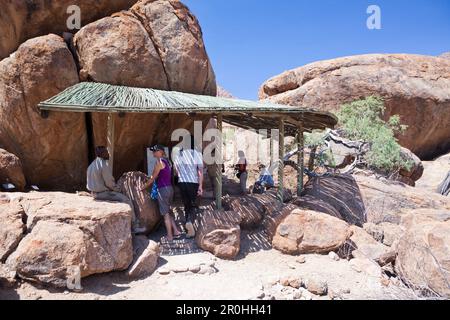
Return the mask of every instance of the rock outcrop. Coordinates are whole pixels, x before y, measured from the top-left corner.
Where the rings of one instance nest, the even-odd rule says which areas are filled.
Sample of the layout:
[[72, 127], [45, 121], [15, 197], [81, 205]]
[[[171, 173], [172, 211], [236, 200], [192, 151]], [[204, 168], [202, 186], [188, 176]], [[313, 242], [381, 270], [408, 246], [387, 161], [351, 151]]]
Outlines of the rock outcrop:
[[308, 181], [305, 186], [302, 197], [300, 197], [294, 201], [294, 205], [307, 209], [323, 212], [345, 221], [350, 224], [361, 226], [367, 221], [366, 211], [362, 197], [357, 183], [353, 176], [349, 175], [333, 175], [331, 176], [315, 177]]
[[84, 186], [85, 172], [87, 166], [87, 138], [84, 114], [51, 112], [47, 118], [43, 118], [37, 108], [38, 103], [56, 94], [79, 81], [76, 67], [72, 55], [62, 38], [55, 35], [49, 35], [29, 40], [21, 45], [15, 54], [0, 62], [0, 145], [21, 160], [24, 173], [28, 183], [37, 185], [42, 189], [75, 189]]
[[23, 172], [22, 165], [19, 158], [13, 154], [10, 153], [5, 150], [0, 148], [0, 184], [9, 183], [13, 184], [18, 191], [23, 191], [26, 185], [26, 180]]
[[21, 194], [11, 194], [11, 203], [2, 205], [1, 212], [5, 206], [14, 204], [19, 205], [27, 216], [27, 233], [7, 259], [6, 264], [10, 270], [16, 271], [19, 277], [28, 280], [60, 287], [66, 287], [67, 283], [94, 274], [126, 269], [131, 263], [133, 254], [131, 236], [131, 208], [126, 204], [96, 201], [90, 197], [59, 193], [37, 193]]
[[[201, 30], [197, 20], [180, 1], [143, 0], [138, 2], [129, 10], [99, 20], [85, 26], [75, 35], [74, 42], [81, 68], [80, 73], [81, 80], [88, 80], [112, 84], [170, 90], [216, 96], [215, 76], [204, 46]], [[115, 157], [115, 174], [120, 175], [125, 172], [145, 168], [143, 151], [146, 146], [157, 143], [172, 146], [171, 136], [173, 129], [186, 128], [192, 132], [194, 120], [202, 120], [205, 127], [209, 117], [203, 116], [191, 117], [185, 114], [175, 115], [128, 114], [124, 117], [115, 117], [116, 148]], [[106, 145], [106, 115], [92, 114], [94, 145]], [[129, 154], [135, 155], [130, 159]]]
[[431, 161], [423, 161], [424, 172], [421, 178], [417, 181], [416, 186], [417, 187], [433, 193], [437, 192], [440, 184], [445, 180], [447, 175], [450, 171], [450, 153], [445, 155]]
[[395, 182], [390, 182], [386, 180], [382, 181], [378, 179], [361, 175], [356, 175], [355, 178], [361, 191], [362, 196], [367, 213], [367, 220], [376, 224], [387, 222], [399, 224], [402, 216], [414, 210], [420, 209], [433, 210], [433, 209], [446, 211], [450, 210], [450, 199], [435, 193], [428, 192], [425, 190], [408, 186]]
[[319, 212], [306, 210], [296, 209], [281, 222], [277, 229], [272, 242], [274, 248], [284, 253], [293, 255], [311, 253], [327, 253], [338, 249], [351, 237], [352, 233], [349, 225], [345, 222], [335, 217]]
[[[216, 96], [215, 76], [203, 42], [201, 30], [197, 20], [180, 1], [144, 0], [138, 2], [130, 9], [85, 25], [70, 42], [71, 51], [61, 37], [50, 35], [31, 39], [21, 45], [14, 54], [0, 62], [0, 146], [19, 157], [28, 183], [38, 185], [41, 189], [72, 191], [84, 188], [89, 154], [88, 145], [106, 145], [107, 114], [83, 114], [52, 112], [41, 115], [36, 105], [80, 81], [96, 81], [119, 85], [147, 87]], [[184, 128], [193, 132], [195, 120], [201, 120], [205, 126], [210, 116], [181, 114], [173, 115], [125, 114], [115, 116], [115, 160], [114, 173], [117, 178], [125, 172], [146, 169], [145, 148], [156, 143], [172, 146], [171, 136], [173, 129]], [[38, 33], [50, 26], [59, 33], [60, 10], [68, 5], [65, 0], [59, 4], [35, 1], [25, 10], [30, 21]], [[83, 24], [131, 5], [134, 1], [117, 1], [113, 4], [99, 0], [93, 8], [91, 1], [72, 1], [70, 5], [79, 5], [83, 13]], [[0, 18], [5, 12], [22, 16], [23, 1], [17, 1], [17, 13], [11, 13], [12, 7], [4, 3], [5, 11], [0, 11]], [[20, 27], [15, 32], [28, 34]], [[4, 19], [0, 21], [0, 31]]]
[[23, 237], [26, 230], [24, 222], [24, 218], [25, 214], [23, 208], [16, 203], [10, 203], [6, 204], [0, 205], [1, 209], [0, 210], [0, 263], [5, 262], [6, 258], [16, 249], [19, 243]]
[[450, 120], [450, 60], [428, 56], [400, 54], [372, 54], [368, 55], [354, 56], [312, 63], [296, 69], [285, 72], [266, 81], [261, 87], [259, 95], [260, 99], [267, 99], [274, 102], [292, 105], [314, 107], [324, 111], [337, 111], [343, 103], [348, 103], [372, 95], [382, 96], [385, 100], [386, 117], [396, 114], [400, 115], [402, 123], [409, 126], [405, 134], [398, 137], [401, 144], [423, 159], [427, 159], [444, 153], [450, 149], [450, 143], [448, 127]]
[[363, 229], [352, 225], [351, 229], [353, 233], [350, 239], [354, 245], [354, 249], [352, 252], [352, 256], [355, 258], [366, 258], [375, 261], [379, 261], [381, 257], [389, 252], [390, 248], [377, 241], [369, 234]]
[[81, 26], [113, 13], [128, 8], [136, 2], [136, 0], [98, 0], [94, 2], [90, 0], [60, 0], [56, 1], [38, 0], [16, 0], [14, 1], [4, 1], [0, 2], [0, 60], [6, 57], [17, 49], [19, 45], [27, 40], [35, 37], [54, 33], [60, 35], [64, 32], [75, 32], [78, 30], [70, 30], [67, 23], [73, 11], [67, 9], [74, 4], [80, 8]]
[[400, 240], [398, 246], [398, 254], [395, 266], [398, 273], [406, 283], [428, 295], [439, 295], [448, 298], [450, 297], [450, 267], [449, 263], [450, 245], [450, 212], [448, 212], [447, 218], [437, 219], [431, 215], [426, 216], [414, 214], [405, 217], [407, 230]]

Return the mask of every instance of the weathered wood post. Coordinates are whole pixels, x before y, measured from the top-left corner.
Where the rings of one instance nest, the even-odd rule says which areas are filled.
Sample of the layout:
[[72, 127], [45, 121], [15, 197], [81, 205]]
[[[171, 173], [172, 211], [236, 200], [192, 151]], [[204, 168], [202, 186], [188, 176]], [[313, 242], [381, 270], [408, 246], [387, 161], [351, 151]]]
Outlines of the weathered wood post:
[[223, 153], [222, 149], [223, 145], [223, 116], [220, 112], [217, 116], [217, 128], [220, 134], [218, 142], [217, 140], [216, 153], [216, 159], [218, 159], [220, 163], [216, 163], [216, 184], [217, 184], [216, 188], [212, 187], [215, 189], [217, 188], [216, 193], [216, 206], [218, 210], [222, 210], [222, 171]]
[[110, 156], [109, 163], [110, 166], [113, 173], [114, 159], [114, 149], [115, 129], [114, 116], [113, 112], [108, 114], [107, 127], [107, 148]]
[[282, 204], [284, 201], [284, 157], [285, 153], [284, 146], [284, 141], [285, 131], [284, 120], [282, 116], [279, 121], [279, 157], [278, 178], [278, 198], [281, 202]]
[[303, 126], [299, 126], [298, 128], [297, 137], [297, 149], [298, 147], [297, 155], [298, 159], [297, 166], [298, 167], [297, 178], [297, 195], [300, 196], [302, 191], [303, 191], [304, 183], [303, 176], [304, 178], [304, 131]]

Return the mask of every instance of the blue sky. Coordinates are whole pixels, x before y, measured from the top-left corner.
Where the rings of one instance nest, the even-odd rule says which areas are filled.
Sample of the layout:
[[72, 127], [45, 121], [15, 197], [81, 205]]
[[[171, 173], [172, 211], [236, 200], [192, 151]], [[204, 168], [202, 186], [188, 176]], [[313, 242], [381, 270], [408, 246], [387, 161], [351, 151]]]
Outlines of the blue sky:
[[[276, 0], [182, 0], [200, 20], [208, 53], [212, 61], [218, 83], [237, 97], [247, 99], [257, 99], [257, 93], [260, 86], [265, 80], [286, 70], [294, 68], [316, 61], [350, 55], [370, 53], [410, 53], [430, 55], [437, 55], [450, 50], [450, 0]], [[369, 16], [366, 12], [369, 5], [378, 5], [381, 10], [381, 30], [369, 30], [365, 25]]]

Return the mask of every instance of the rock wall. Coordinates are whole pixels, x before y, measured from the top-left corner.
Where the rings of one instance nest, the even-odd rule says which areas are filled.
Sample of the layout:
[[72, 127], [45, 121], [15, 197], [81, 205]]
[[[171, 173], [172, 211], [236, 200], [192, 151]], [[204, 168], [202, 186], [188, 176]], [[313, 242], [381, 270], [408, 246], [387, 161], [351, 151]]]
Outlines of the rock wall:
[[72, 32], [77, 30], [68, 30], [67, 21], [71, 14], [67, 12], [69, 6], [76, 5], [81, 9], [81, 26], [113, 13], [128, 8], [136, 2], [136, 0], [98, 0], [94, 1], [88, 0], [59, 0], [55, 1], [41, 0], [19, 0], [9, 1], [0, 1], [0, 60], [6, 57], [17, 49], [20, 44], [31, 38], [44, 35], [51, 33], [61, 34], [66, 31]]
[[386, 117], [396, 114], [400, 115], [402, 123], [409, 126], [405, 134], [398, 137], [401, 144], [423, 159], [428, 159], [445, 153], [450, 150], [450, 132], [448, 124], [450, 123], [450, 60], [428, 56], [401, 54], [368, 54], [370, 55], [353, 56], [312, 63], [296, 69], [285, 72], [268, 80], [261, 86], [259, 94], [260, 99], [267, 99], [273, 102], [291, 105], [298, 105], [312, 107], [325, 111], [337, 111], [343, 103], [348, 103], [372, 95], [378, 95], [385, 99]]
[[87, 166], [87, 137], [84, 114], [51, 112], [48, 118], [44, 119], [37, 108], [38, 103], [51, 97], [79, 81], [78, 74], [72, 55], [62, 38], [52, 34], [28, 40], [22, 44], [14, 54], [0, 62], [0, 146], [19, 157], [22, 163], [24, 173], [29, 185], [35, 184], [42, 188], [51, 189], [57, 188], [64, 189], [80, 188], [84, 185], [85, 173]]
[[[43, 119], [36, 105], [80, 81], [94, 81], [112, 84], [172, 90], [216, 96], [215, 76], [202, 39], [202, 33], [197, 20], [180, 1], [141, 0], [128, 11], [121, 12], [86, 25], [75, 36], [71, 45], [76, 53], [70, 51], [62, 38], [53, 34], [28, 40], [13, 54], [0, 62], [0, 147], [18, 156], [22, 162], [27, 185], [36, 184], [42, 189], [67, 191], [83, 189], [85, 184], [85, 173], [92, 150], [88, 150], [89, 146], [106, 145], [106, 114], [81, 114], [50, 112], [48, 118]], [[209, 117], [202, 116], [172, 115], [127, 114], [123, 117], [116, 116], [115, 161], [115, 175], [117, 179], [126, 171], [145, 170], [145, 147], [158, 143], [170, 146], [176, 144], [170, 140], [173, 129], [184, 128], [193, 132], [193, 122], [200, 119], [205, 127]], [[40, 16], [32, 21], [39, 32], [45, 32], [47, 26], [55, 24], [54, 29], [58, 27], [57, 15], [67, 2], [28, 1], [29, 17]], [[90, 21], [98, 17], [95, 12], [101, 12], [103, 16], [114, 8], [124, 8], [133, 1], [117, 1], [103, 13], [106, 2], [74, 1], [70, 4], [78, 4], [83, 8], [92, 7], [92, 19], [85, 15], [83, 22]], [[17, 15], [21, 14], [22, 2], [18, 1], [15, 8]], [[79, 62], [80, 70], [76, 66], [75, 60]], [[0, 30], [5, 27], [0, 24]]]

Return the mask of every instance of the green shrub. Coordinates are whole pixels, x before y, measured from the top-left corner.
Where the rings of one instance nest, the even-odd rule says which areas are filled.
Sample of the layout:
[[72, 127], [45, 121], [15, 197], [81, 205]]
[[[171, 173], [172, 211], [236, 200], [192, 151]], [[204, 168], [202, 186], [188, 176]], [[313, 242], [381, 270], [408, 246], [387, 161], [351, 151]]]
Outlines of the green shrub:
[[400, 116], [396, 115], [392, 116], [388, 121], [382, 120], [385, 110], [384, 102], [382, 98], [371, 96], [365, 99], [342, 105], [341, 109], [338, 113], [340, 126], [344, 129], [346, 137], [352, 140], [361, 140], [370, 143], [370, 151], [366, 154], [365, 159], [369, 167], [386, 171], [392, 171], [401, 168], [405, 168], [410, 169], [411, 163], [403, 158], [401, 154], [401, 147], [395, 137], [395, 134], [404, 132], [408, 127], [400, 124]]

